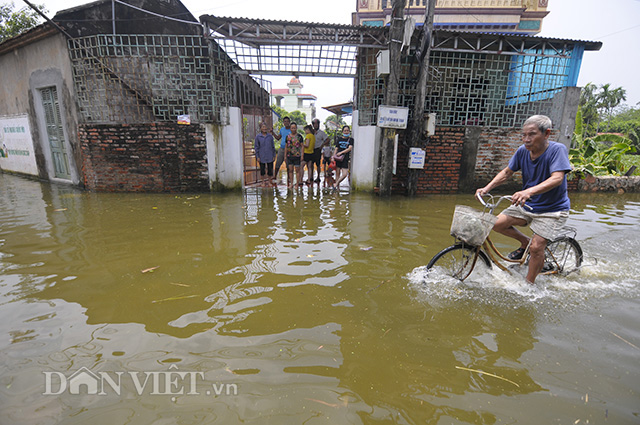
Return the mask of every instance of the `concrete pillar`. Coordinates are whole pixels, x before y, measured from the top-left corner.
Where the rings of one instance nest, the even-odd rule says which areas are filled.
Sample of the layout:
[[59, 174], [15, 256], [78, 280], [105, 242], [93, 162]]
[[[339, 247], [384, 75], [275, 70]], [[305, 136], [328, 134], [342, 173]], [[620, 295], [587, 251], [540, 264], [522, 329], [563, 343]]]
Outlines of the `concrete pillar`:
[[212, 191], [221, 191], [239, 189], [243, 188], [244, 168], [242, 130], [242, 113], [240, 108], [234, 107], [228, 108], [229, 120], [229, 125], [206, 124], [207, 158], [208, 163], [210, 187]]
[[375, 188], [377, 176], [380, 133], [380, 129], [376, 126], [358, 126], [358, 110], [353, 112], [352, 126], [353, 130], [354, 144], [353, 152], [351, 158], [351, 177], [352, 185], [355, 190], [372, 192]]
[[475, 177], [475, 173], [479, 141], [482, 131], [482, 127], [466, 127], [465, 132], [460, 169], [459, 191], [469, 193], [475, 192], [476, 186]]
[[575, 120], [579, 104], [581, 88], [577, 87], [565, 87], [560, 93], [556, 94], [554, 98], [550, 115], [554, 128], [558, 130], [558, 135], [555, 141], [562, 143], [568, 148], [570, 148], [571, 140], [575, 127]]

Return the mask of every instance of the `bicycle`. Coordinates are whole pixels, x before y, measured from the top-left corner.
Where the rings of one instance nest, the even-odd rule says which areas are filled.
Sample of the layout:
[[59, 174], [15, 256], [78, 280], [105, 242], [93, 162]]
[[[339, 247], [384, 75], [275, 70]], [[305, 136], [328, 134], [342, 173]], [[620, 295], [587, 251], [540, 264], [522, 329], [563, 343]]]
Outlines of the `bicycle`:
[[[484, 211], [480, 211], [468, 206], [458, 205], [455, 210], [450, 233], [458, 240], [455, 244], [444, 249], [434, 256], [427, 265], [427, 270], [437, 267], [447, 275], [462, 281], [471, 275], [479, 260], [490, 269], [493, 263], [505, 272], [509, 270], [500, 260], [511, 264], [522, 265], [528, 264], [530, 243], [521, 258], [517, 260], [510, 259], [499, 251], [491, 240], [489, 235], [497, 219], [493, 212], [503, 200], [511, 200], [511, 196], [501, 196], [496, 203], [493, 196], [486, 194], [489, 198], [488, 202], [479, 196], [475, 196], [484, 207]], [[548, 275], [557, 274], [564, 276], [579, 270], [583, 260], [582, 248], [575, 239], [577, 232], [575, 228], [565, 226], [558, 237], [547, 244], [543, 269], [540, 274]]]

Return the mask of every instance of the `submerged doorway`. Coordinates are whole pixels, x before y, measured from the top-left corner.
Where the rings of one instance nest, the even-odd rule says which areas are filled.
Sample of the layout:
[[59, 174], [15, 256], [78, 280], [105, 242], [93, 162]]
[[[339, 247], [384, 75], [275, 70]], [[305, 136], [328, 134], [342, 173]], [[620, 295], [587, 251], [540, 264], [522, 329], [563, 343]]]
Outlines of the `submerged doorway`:
[[254, 143], [256, 135], [260, 131], [259, 127], [261, 123], [265, 122], [270, 130], [272, 127], [271, 109], [258, 106], [246, 105], [242, 105], [243, 137], [244, 179], [244, 186], [251, 186], [257, 184], [260, 180], [260, 167], [255, 155], [254, 148]]
[[71, 179], [69, 163], [66, 148], [66, 142], [63, 128], [56, 86], [40, 89], [41, 98], [45, 114], [45, 122], [48, 140], [51, 151], [51, 157], [53, 165], [55, 177], [67, 180]]

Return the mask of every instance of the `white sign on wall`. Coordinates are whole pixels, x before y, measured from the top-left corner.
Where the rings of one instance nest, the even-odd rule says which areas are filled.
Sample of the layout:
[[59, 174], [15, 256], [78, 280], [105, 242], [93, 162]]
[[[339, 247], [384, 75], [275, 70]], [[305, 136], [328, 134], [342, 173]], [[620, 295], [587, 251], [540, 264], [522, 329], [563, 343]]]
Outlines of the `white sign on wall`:
[[414, 169], [420, 169], [424, 168], [426, 153], [423, 149], [419, 148], [410, 148], [409, 168]]
[[406, 129], [408, 124], [408, 119], [409, 109], [405, 107], [395, 107], [380, 105], [378, 108], [378, 117], [377, 126], [383, 128]]
[[20, 116], [0, 117], [0, 169], [15, 172], [37, 176], [38, 172], [35, 156], [34, 146], [32, 140], [28, 117], [27, 115]]

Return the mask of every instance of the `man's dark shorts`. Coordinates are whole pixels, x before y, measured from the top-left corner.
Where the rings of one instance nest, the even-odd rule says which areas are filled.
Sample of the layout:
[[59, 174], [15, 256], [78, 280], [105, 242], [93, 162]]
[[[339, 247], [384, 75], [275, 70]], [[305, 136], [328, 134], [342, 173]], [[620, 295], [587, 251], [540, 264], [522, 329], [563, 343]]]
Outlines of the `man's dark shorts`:
[[313, 161], [319, 169], [320, 166], [320, 162], [322, 157], [322, 148], [315, 148], [314, 151], [314, 157]]

